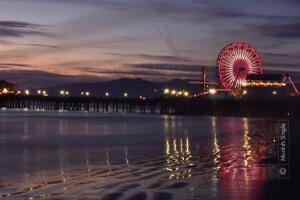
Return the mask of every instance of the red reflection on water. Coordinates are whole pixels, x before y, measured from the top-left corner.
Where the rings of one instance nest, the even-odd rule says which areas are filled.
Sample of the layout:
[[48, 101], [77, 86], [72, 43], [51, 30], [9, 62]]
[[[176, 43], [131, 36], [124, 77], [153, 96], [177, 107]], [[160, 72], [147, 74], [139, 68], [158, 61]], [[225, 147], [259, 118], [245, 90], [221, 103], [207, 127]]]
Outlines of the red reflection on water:
[[217, 141], [217, 134], [223, 134], [216, 132], [216, 120], [214, 117], [212, 120], [213, 148], [214, 148], [213, 152], [217, 152], [216, 147], [218, 150], [217, 159], [215, 164], [218, 171], [219, 183], [218, 187], [220, 195], [232, 199], [256, 199], [261, 197], [263, 191], [261, 190], [263, 182], [270, 178], [270, 167], [263, 164], [261, 162], [267, 155], [270, 151], [271, 147], [267, 145], [267, 138], [260, 135], [251, 137], [249, 130], [249, 121], [246, 117], [241, 120], [243, 121], [232, 118], [227, 118], [221, 119], [220, 124], [222, 132], [227, 136], [221, 135], [218, 137], [223, 139], [221, 143]]

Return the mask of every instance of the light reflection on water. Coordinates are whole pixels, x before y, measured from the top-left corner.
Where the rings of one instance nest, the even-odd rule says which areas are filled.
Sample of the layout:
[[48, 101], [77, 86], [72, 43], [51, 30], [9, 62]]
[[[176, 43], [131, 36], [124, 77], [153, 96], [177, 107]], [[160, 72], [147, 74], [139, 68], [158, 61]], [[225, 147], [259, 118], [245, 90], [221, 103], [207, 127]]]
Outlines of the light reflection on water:
[[8, 112], [0, 113], [0, 152], [1, 156], [0, 165], [0, 196], [7, 198], [23, 199], [32, 197], [39, 198], [74, 198], [93, 199], [100, 196], [104, 199], [129, 199], [196, 199], [201, 198], [212, 199], [256, 199], [261, 196], [264, 181], [276, 178], [276, 167], [274, 163], [275, 145], [274, 140], [277, 134], [277, 120], [219, 117], [183, 117], [139, 115], [96, 115], [84, 113], [36, 113]]
[[188, 178], [192, 176], [191, 172], [192, 170], [188, 167], [190, 166], [194, 166], [194, 164], [192, 160], [192, 156], [190, 150], [188, 137], [186, 137], [184, 141], [181, 137], [179, 141], [175, 139], [172, 140], [174, 141], [169, 141], [169, 139], [166, 139], [166, 171], [170, 172], [169, 179], [183, 179]]

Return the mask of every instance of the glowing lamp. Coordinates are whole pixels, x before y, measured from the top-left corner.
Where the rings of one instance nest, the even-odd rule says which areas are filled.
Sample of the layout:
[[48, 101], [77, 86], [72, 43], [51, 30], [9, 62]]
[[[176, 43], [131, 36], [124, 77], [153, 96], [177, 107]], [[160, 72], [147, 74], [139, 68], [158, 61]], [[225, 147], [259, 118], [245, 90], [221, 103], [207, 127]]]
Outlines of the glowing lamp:
[[164, 89], [164, 94], [169, 94], [170, 92], [171, 91], [167, 88]]
[[25, 95], [30, 95], [30, 91], [27, 89], [24, 91]]
[[182, 94], [182, 91], [180, 91], [176, 94], [179, 96], [183, 95]]
[[216, 92], [216, 89], [212, 88], [213, 89], [209, 89], [209, 93], [212, 95], [216, 94], [217, 90]]
[[2, 92], [3, 94], [7, 94], [9, 92], [7, 88], [3, 88]]

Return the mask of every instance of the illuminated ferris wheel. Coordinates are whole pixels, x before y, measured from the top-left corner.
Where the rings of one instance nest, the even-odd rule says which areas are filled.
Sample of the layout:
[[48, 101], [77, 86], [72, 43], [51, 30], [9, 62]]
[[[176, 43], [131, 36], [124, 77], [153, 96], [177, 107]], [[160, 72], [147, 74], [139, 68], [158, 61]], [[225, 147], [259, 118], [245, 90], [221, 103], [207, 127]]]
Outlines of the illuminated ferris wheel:
[[240, 88], [243, 82], [246, 78], [248, 74], [262, 74], [262, 62], [260, 57], [258, 53], [252, 46], [245, 42], [241, 41], [236, 41], [231, 43], [224, 48], [220, 53], [217, 60], [218, 78], [221, 84], [227, 89], [235, 89]]

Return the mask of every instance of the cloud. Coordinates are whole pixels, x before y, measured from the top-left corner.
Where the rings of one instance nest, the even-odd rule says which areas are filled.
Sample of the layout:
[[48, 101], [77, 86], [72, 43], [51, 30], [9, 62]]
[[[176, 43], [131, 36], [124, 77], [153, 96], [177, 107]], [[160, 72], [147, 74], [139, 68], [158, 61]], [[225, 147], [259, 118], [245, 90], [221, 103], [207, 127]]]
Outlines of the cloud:
[[14, 66], [23, 67], [27, 67], [32, 66], [27, 64], [12, 63], [0, 63], [0, 66]]
[[96, 82], [103, 79], [100, 78], [95, 76], [78, 76], [64, 75], [55, 73], [51, 73], [43, 71], [35, 70], [8, 70], [6, 71], [1, 71], [0, 75], [0, 79], [2, 80], [6, 80], [12, 82], [16, 84], [20, 87], [28, 87], [37, 88], [50, 86], [77, 82]]
[[10, 41], [4, 40], [0, 40], [0, 44], [3, 45], [16, 45], [17, 43]]
[[292, 21], [300, 20], [300, 16], [294, 15], [281, 15], [277, 13], [267, 14], [252, 13], [244, 10], [244, 12], [239, 11], [241, 10], [237, 10], [231, 9], [233, 10], [223, 9], [219, 9], [214, 12], [210, 13], [211, 17], [219, 18], [236, 19], [240, 19], [242, 18], [243, 20], [248, 19], [261, 20], [268, 21], [272, 21], [283, 22], [287, 20], [294, 20]]
[[40, 31], [30, 30], [11, 29], [5, 28], [0, 28], [0, 37], [22, 37], [28, 35], [34, 35], [51, 37], [53, 36], [52, 34]]
[[0, 21], [0, 27], [2, 28], [6, 28], [4, 27], [9, 28], [35, 28], [41, 26], [41, 25], [29, 23], [28, 22], [14, 21]]
[[286, 65], [286, 64], [300, 63], [300, 59], [299, 56], [294, 55], [290, 54], [280, 53], [272, 53], [266, 52], [261, 54], [264, 63], [276, 63], [280, 64], [282, 63]]
[[26, 22], [18, 21], [0, 21], [0, 37], [22, 37], [28, 35], [45, 36], [50, 37], [54, 37], [54, 35], [50, 33], [40, 30], [41, 27], [43, 27], [42, 25], [34, 24]]
[[166, 80], [177, 78], [184, 79], [195, 79], [200, 77], [199, 74], [190, 72], [180, 73], [182, 72], [167, 72], [159, 70], [137, 70], [139, 69], [131, 70], [104, 70], [90, 69], [86, 71], [96, 74], [104, 75], [102, 74], [108, 74], [113, 76], [113, 78], [130, 77], [136, 78], [137, 77], [146, 78], [150, 78], [153, 80], [161, 81]]
[[279, 24], [266, 24], [259, 26], [256, 27], [257, 32], [265, 36], [267, 36], [275, 38], [284, 38], [291, 39], [300, 38], [300, 22], [295, 22], [297, 23]]
[[291, 72], [300, 73], [300, 63], [274, 63], [268, 62], [264, 64], [266, 69], [271, 71], [277, 71], [286, 73]]
[[87, 70], [90, 72], [99, 74], [103, 74], [120, 75], [133, 75], [152, 76], [164, 76], [165, 74], [164, 72], [158, 71], [154, 71], [138, 70]]
[[289, 54], [281, 53], [263, 53], [262, 56], [264, 58], [263, 61], [263, 65], [267, 67], [266, 68], [267, 70], [278, 71], [289, 72], [293, 72], [297, 73], [300, 72], [300, 60], [299, 56]]
[[59, 46], [53, 45], [44, 44], [32, 43], [19, 43], [11, 41], [5, 40], [0, 40], [0, 44], [5, 45], [9, 45], [7, 46], [11, 45], [24, 46], [38, 47], [47, 48], [60, 48]]
[[[205, 65], [188, 65], [182, 64], [184, 65], [176, 64], [160, 64], [128, 64], [118, 68], [110, 69], [105, 68], [103, 69], [95, 67], [85, 67], [83, 70], [88, 73], [93, 74], [103, 75], [104, 74], [108, 74], [114, 78], [129, 77], [134, 77], [134, 78], [138, 77], [156, 80], [156, 81], [160, 81], [172, 79], [176, 78], [183, 79], [191, 79], [200, 80], [202, 72], [202, 67]], [[214, 67], [209, 66], [205, 66], [207, 71], [208, 79], [211, 80], [215, 80], [215, 75], [216, 71]]]
[[195, 62], [192, 59], [178, 56], [162, 55], [157, 55], [138, 53], [134, 54], [116, 53], [108, 53], [108, 55], [119, 56], [129, 57], [145, 59], [153, 61], [173, 62]]
[[128, 66], [133, 67], [139, 69], [157, 70], [181, 71], [194, 72], [202, 72], [202, 67], [205, 67], [206, 69], [210, 68], [214, 68], [213, 66], [201, 65], [196, 65], [178, 64], [162, 64], [156, 63], [158, 64], [128, 64]]
[[288, 59], [295, 58], [299, 58], [299, 56], [291, 55], [290, 54], [278, 53], [265, 52], [261, 54], [263, 57], [274, 58], [282, 58], [280, 59], [284, 58]]
[[[23, 70], [29, 69], [33, 67], [34, 66], [26, 64], [14, 63], [0, 63], [0, 70]], [[2, 71], [0, 72], [3, 73]]]
[[61, 47], [53, 45], [41, 44], [19, 44], [21, 45], [28, 46], [37, 47], [41, 47], [52, 48], [57, 49]]

